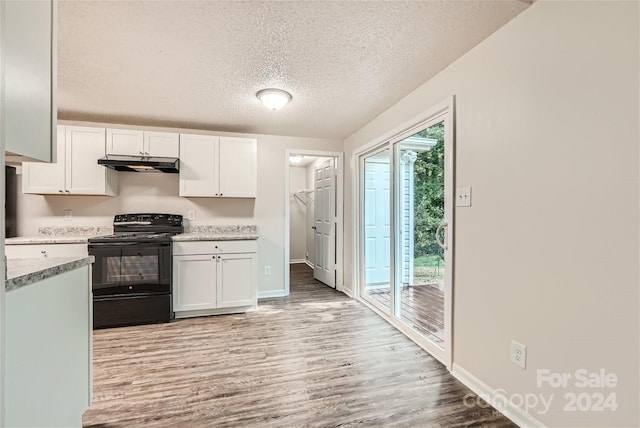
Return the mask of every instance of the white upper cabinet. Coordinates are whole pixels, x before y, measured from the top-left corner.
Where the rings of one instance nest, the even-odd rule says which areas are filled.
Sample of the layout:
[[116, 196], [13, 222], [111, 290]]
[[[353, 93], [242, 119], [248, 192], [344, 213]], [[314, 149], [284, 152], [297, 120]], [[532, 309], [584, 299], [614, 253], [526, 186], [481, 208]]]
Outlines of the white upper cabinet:
[[206, 197], [219, 195], [218, 166], [218, 151], [219, 137], [199, 135], [180, 134], [180, 191], [180, 196], [187, 196]]
[[58, 161], [54, 164], [23, 162], [23, 193], [42, 194], [108, 195], [115, 195], [117, 190], [117, 177], [114, 171], [97, 164], [97, 160], [105, 155], [105, 128], [98, 128], [67, 126], [58, 126]]
[[38, 160], [48, 162], [56, 162], [56, 129], [57, 115], [56, 92], [56, 20], [56, 1], [2, 1], [0, 36], [2, 41], [1, 60], [3, 70], [4, 88], [2, 99], [4, 117], [0, 132], [2, 132], [7, 156], [16, 156], [16, 160]]
[[105, 155], [105, 130], [100, 128], [74, 127], [66, 126], [66, 192], [73, 194], [96, 195], [115, 195], [115, 190], [111, 178], [116, 176], [114, 171], [97, 164], [97, 160]]
[[170, 157], [175, 158], [179, 157], [179, 134], [175, 133], [155, 132], [148, 132], [144, 131], [144, 151], [146, 156], [163, 157]]
[[185, 134], [180, 135], [180, 196], [197, 197], [222, 197], [255, 198], [257, 185], [257, 140], [248, 138], [220, 137]]
[[64, 193], [65, 187], [65, 126], [57, 126], [57, 162], [53, 163], [39, 163], [23, 162], [23, 175], [22, 184], [24, 193], [51, 194]]
[[227, 197], [252, 198], [256, 198], [257, 178], [257, 144], [255, 139], [241, 138], [221, 137], [219, 145], [220, 158], [219, 168], [220, 196]]
[[108, 128], [106, 136], [106, 150], [107, 154], [139, 156], [144, 154], [143, 147], [143, 131], [124, 129], [114, 129]]
[[163, 157], [179, 157], [179, 133], [150, 132], [127, 129], [117, 129], [107, 128], [107, 155], [114, 155], [144, 156]]

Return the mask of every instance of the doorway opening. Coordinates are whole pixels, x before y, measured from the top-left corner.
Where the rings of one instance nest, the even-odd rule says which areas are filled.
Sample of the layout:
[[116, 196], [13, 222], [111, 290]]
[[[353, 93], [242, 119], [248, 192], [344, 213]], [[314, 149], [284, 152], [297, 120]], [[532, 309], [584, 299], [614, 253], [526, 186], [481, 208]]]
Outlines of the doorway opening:
[[287, 170], [286, 179], [285, 228], [287, 236], [285, 240], [285, 296], [290, 293], [290, 270], [312, 270], [313, 278], [331, 288], [342, 290], [342, 219], [343, 154], [338, 152], [312, 151], [288, 149], [286, 153]]

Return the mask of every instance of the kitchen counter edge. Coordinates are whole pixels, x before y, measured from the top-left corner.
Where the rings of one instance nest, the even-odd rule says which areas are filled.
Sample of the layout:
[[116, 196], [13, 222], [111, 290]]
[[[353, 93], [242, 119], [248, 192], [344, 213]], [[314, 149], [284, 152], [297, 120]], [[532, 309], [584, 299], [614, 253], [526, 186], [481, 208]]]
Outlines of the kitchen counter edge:
[[94, 256], [85, 256], [83, 257], [28, 258], [22, 259], [9, 259], [7, 262], [7, 277], [5, 285], [5, 291], [11, 291], [60, 274], [77, 269], [84, 266], [92, 264], [95, 260]]
[[28, 245], [51, 244], [72, 244], [74, 243], [87, 244], [89, 239], [95, 236], [79, 235], [52, 235], [50, 236], [30, 236], [7, 238], [5, 240], [5, 245]]
[[259, 238], [259, 234], [249, 233], [202, 233], [196, 232], [194, 233], [186, 233], [173, 236], [172, 240], [176, 242], [199, 241], [221, 241], [244, 240], [256, 240]]

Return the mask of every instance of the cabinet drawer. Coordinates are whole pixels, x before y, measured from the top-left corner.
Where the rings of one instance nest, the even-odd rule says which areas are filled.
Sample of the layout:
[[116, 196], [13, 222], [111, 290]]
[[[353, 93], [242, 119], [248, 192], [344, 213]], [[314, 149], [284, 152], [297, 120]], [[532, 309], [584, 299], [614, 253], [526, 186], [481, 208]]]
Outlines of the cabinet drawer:
[[88, 244], [45, 244], [41, 245], [35, 244], [27, 244], [23, 245], [5, 245], [5, 252], [8, 259], [27, 258], [56, 257], [82, 257], [88, 255]]
[[257, 252], [257, 241], [253, 240], [245, 240], [241, 241], [200, 241], [178, 242], [173, 242], [173, 255], [191, 255], [206, 254], [229, 253], [253, 253]]

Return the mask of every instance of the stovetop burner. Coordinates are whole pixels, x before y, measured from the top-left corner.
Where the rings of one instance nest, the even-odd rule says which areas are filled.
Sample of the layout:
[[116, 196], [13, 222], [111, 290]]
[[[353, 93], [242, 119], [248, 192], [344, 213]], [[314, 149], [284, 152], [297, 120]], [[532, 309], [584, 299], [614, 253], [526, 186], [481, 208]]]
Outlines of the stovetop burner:
[[172, 236], [183, 232], [183, 218], [181, 215], [169, 214], [121, 214], [114, 217], [114, 234], [106, 236], [97, 237], [89, 239], [90, 244], [129, 242], [165, 242], [170, 241]]

